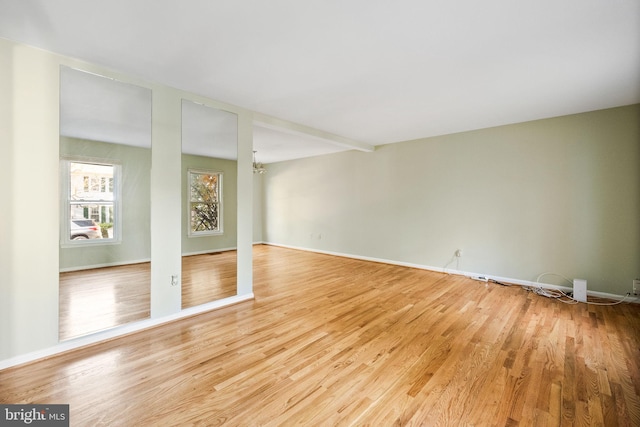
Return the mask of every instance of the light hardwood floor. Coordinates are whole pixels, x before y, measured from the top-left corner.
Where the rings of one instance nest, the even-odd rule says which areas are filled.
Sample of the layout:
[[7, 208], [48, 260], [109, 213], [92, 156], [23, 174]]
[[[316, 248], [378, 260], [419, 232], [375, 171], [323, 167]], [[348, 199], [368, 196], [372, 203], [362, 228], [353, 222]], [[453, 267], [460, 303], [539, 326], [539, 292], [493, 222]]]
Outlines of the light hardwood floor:
[[[110, 267], [61, 273], [59, 289], [59, 339], [65, 340], [136, 321], [148, 318], [150, 314], [150, 262], [130, 265]], [[182, 278], [181, 282], [182, 300], [182, 309], [236, 295], [236, 250], [182, 257]]]
[[634, 303], [609, 307], [565, 304], [527, 292], [518, 286], [504, 287], [440, 273], [259, 245], [254, 251], [255, 301], [246, 302], [30, 364], [0, 371], [0, 403], [70, 403], [72, 426], [247, 425], [403, 425], [550, 426], [563, 425], [640, 426], [640, 307]]
[[182, 257], [182, 308], [187, 308], [233, 296], [237, 294], [237, 253], [235, 250], [201, 255], [186, 256]]
[[84, 335], [116, 326], [148, 318], [150, 314], [150, 263], [137, 264], [60, 273], [59, 280], [59, 339], [63, 340]]

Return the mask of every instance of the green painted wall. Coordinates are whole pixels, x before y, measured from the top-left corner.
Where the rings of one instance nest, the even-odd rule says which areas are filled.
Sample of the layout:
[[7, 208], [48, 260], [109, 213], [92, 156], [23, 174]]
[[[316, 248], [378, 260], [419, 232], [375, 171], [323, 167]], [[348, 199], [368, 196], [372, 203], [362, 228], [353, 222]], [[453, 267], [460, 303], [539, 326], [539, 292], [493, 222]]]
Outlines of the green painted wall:
[[630, 291], [633, 278], [640, 276], [640, 105], [611, 109], [381, 146], [373, 154], [352, 151], [312, 158], [272, 164], [265, 175], [264, 240], [273, 243], [440, 268], [448, 263], [457, 248], [464, 250], [459, 270], [534, 282], [539, 274], [551, 271], [572, 278], [587, 278], [589, 290], [620, 294]]

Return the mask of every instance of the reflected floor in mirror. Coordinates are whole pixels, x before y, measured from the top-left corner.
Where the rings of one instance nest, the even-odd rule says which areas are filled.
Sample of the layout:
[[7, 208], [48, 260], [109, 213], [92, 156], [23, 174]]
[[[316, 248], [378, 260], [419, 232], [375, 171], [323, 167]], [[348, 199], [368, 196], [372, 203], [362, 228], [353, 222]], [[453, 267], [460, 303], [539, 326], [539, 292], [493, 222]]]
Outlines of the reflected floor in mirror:
[[60, 273], [59, 298], [59, 337], [61, 341], [136, 321], [148, 318], [150, 314], [150, 262], [136, 264], [92, 269]]
[[[70, 272], [60, 273], [59, 337], [61, 341], [148, 318], [150, 314], [150, 262], [131, 265], [110, 267]], [[201, 255], [185, 256], [182, 261], [182, 308], [192, 307], [236, 295], [236, 251], [228, 251]]]
[[235, 250], [182, 257], [182, 308], [187, 308], [237, 295], [237, 252]]

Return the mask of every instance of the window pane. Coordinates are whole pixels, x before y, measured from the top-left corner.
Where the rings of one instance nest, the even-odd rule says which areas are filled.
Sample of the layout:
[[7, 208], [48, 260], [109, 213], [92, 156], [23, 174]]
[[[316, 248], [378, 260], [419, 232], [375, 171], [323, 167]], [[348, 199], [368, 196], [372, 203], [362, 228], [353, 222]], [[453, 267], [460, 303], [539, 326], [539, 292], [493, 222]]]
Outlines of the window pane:
[[110, 165], [76, 162], [69, 162], [69, 206], [70, 232], [69, 239], [74, 240], [101, 239], [112, 239], [114, 235], [113, 230], [115, 220], [114, 213], [114, 166]]
[[113, 206], [109, 205], [95, 205], [73, 204], [71, 206], [69, 226], [70, 233], [69, 238], [73, 240], [102, 239], [109, 239], [113, 238]]
[[192, 173], [191, 180], [191, 186], [190, 197], [192, 202], [218, 202], [218, 175], [214, 174]]
[[191, 232], [212, 231], [219, 231], [218, 210], [218, 205], [214, 203], [192, 203], [191, 208]]
[[113, 201], [113, 183], [114, 167], [110, 165], [92, 164], [88, 163], [70, 162], [70, 200], [100, 201], [106, 200]]
[[189, 171], [189, 196], [190, 234], [199, 233], [205, 234], [213, 232], [222, 232], [220, 214], [221, 174], [196, 171]]

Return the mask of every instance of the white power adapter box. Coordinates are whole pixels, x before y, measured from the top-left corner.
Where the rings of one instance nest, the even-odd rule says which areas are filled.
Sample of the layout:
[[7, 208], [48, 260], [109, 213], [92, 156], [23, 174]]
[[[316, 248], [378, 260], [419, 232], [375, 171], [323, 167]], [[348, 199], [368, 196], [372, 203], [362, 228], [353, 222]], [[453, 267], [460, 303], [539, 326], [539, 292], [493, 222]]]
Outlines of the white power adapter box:
[[573, 298], [578, 301], [583, 302], [587, 302], [587, 281], [583, 279], [577, 279], [573, 278]]

